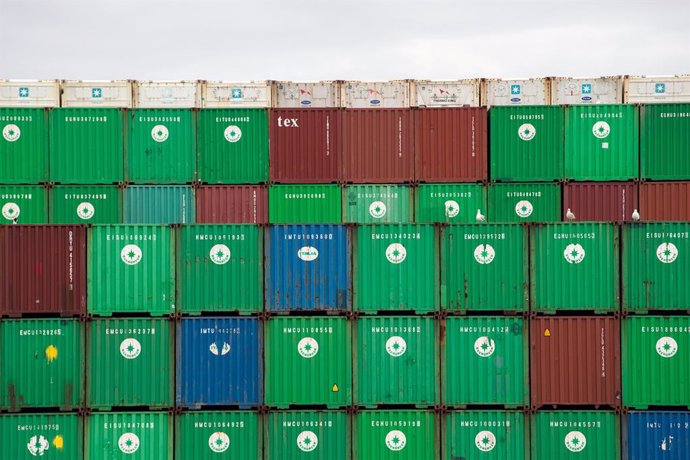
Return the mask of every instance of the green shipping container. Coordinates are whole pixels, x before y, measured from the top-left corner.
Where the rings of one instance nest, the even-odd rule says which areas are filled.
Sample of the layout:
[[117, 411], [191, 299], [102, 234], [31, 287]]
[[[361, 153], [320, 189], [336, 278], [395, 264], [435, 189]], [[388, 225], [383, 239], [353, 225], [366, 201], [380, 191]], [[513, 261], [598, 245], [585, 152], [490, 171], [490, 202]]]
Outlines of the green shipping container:
[[351, 458], [351, 442], [349, 417], [345, 412], [325, 411], [296, 411], [284, 412], [269, 412], [265, 431], [266, 460], [282, 459], [299, 460], [303, 459], [316, 460], [346, 460]]
[[642, 106], [640, 110], [640, 150], [640, 156], [641, 178], [649, 180], [690, 180], [690, 129], [690, 104], [651, 104]]
[[567, 224], [537, 225], [531, 232], [531, 301], [533, 310], [548, 313], [554, 313], [559, 310], [594, 310], [598, 312], [615, 312], [619, 306], [619, 251], [618, 230], [614, 225], [606, 223], [565, 223]]
[[127, 186], [124, 190], [124, 222], [130, 224], [193, 224], [196, 218], [195, 203], [195, 189], [188, 185], [152, 185], [147, 186]]
[[0, 183], [7, 184], [31, 184], [48, 181], [49, 143], [48, 142], [48, 113], [45, 109], [9, 108], [0, 108], [0, 128], [2, 132], [2, 139], [0, 139]]
[[357, 414], [354, 429], [354, 436], [353, 451], [355, 460], [386, 460], [390, 459], [405, 460], [433, 460], [438, 458], [440, 452], [436, 429], [436, 422], [434, 414], [429, 411], [397, 410], [395, 411], [364, 411]]
[[415, 190], [415, 221], [422, 223], [475, 223], [478, 209], [483, 215], [487, 215], [487, 200], [485, 187], [478, 184], [420, 184]]
[[441, 230], [441, 304], [444, 309], [452, 311], [528, 311], [528, 232], [525, 226], [514, 224], [489, 224], [487, 225], [451, 225]]
[[111, 108], [57, 108], [50, 111], [50, 180], [55, 183], [68, 184], [111, 184], [123, 181], [124, 167], [123, 110]]
[[434, 318], [414, 316], [396, 317], [362, 317], [357, 320], [355, 365], [355, 405], [369, 407], [376, 407], [382, 404], [414, 404], [418, 407], [435, 405], [439, 400], [439, 372], [438, 355], [436, 349], [436, 330]]
[[325, 405], [329, 407], [342, 407], [352, 404], [352, 374], [351, 331], [349, 322], [345, 318], [325, 317], [285, 317], [270, 319], [265, 326], [265, 397], [267, 406], [285, 408], [294, 405]]
[[564, 175], [564, 108], [560, 106], [494, 106], [489, 110], [490, 136], [491, 180], [508, 182], [553, 181], [562, 179]]
[[529, 460], [529, 441], [525, 421], [526, 417], [522, 412], [506, 411], [452, 411], [446, 415], [446, 421], [442, 444], [445, 449], [444, 460]]
[[531, 418], [532, 460], [578, 459], [583, 460], [617, 460], [621, 458], [620, 441], [620, 426], [618, 416], [612, 412], [602, 411], [552, 411], [538, 413]]
[[212, 184], [247, 184], [266, 183], [269, 178], [269, 165], [268, 116], [266, 109], [200, 109], [198, 116], [198, 177], [201, 182]]
[[566, 113], [566, 131], [565, 170], [567, 179], [583, 181], [587, 180], [600, 181], [631, 180], [639, 177], [639, 119], [638, 107], [634, 105], [584, 105], [568, 106]]
[[561, 218], [561, 187], [557, 184], [541, 184], [532, 183], [528, 184], [493, 184], [489, 186], [488, 222], [559, 222]]
[[2, 443], [2, 450], [0, 454], [0, 460], [33, 460], [39, 457], [46, 460], [58, 459], [63, 460], [82, 460], [82, 424], [80, 418], [75, 414], [24, 414], [20, 415], [0, 415], [0, 439]]
[[51, 200], [50, 221], [55, 224], [115, 224], [122, 223], [122, 190], [114, 186], [55, 186], [50, 191]]
[[344, 216], [343, 221], [347, 223], [397, 223], [412, 222], [412, 205], [411, 190], [409, 186], [397, 185], [349, 185], [344, 188], [343, 196], [344, 204]]
[[362, 225], [357, 230], [357, 237], [353, 245], [354, 261], [354, 306], [357, 310], [369, 313], [374, 313], [380, 310], [413, 310], [419, 312], [430, 312], [438, 309], [439, 301], [439, 293], [438, 246], [433, 225], [421, 224], [385, 224], [381, 225]]
[[12, 224], [16, 221], [19, 224], [48, 224], [48, 207], [47, 190], [42, 186], [0, 186], [0, 211], [2, 215], [0, 219], [0, 224]]
[[204, 411], [202, 412], [186, 412], [176, 416], [175, 456], [176, 460], [206, 460], [229, 459], [262, 459], [262, 441], [260, 429], [259, 416], [257, 412], [235, 411], [214, 412]]
[[108, 410], [113, 407], [140, 406], [148, 406], [154, 408], [165, 408], [173, 406], [175, 349], [173, 331], [168, 320], [164, 319], [134, 318], [120, 318], [116, 319], [95, 319], [89, 323], [87, 340], [88, 352], [86, 375], [86, 401], [89, 408]]
[[690, 406], [690, 316], [678, 316], [662, 317], [658, 316], [638, 317], [631, 316], [623, 320], [622, 353], [622, 380], [623, 403], [626, 408], [645, 409], [649, 406]]
[[84, 448], [84, 460], [173, 460], [173, 429], [172, 416], [165, 412], [124, 412], [120, 413], [94, 413], [87, 417], [85, 425]]
[[528, 329], [523, 319], [518, 317], [448, 317], [441, 335], [443, 387], [443, 403], [450, 406], [483, 405], [501, 405], [505, 407], [525, 407], [529, 405]]
[[4, 350], [0, 365], [0, 407], [14, 411], [27, 408], [58, 408], [62, 410], [69, 410], [79, 408], [83, 401], [84, 375], [84, 339], [82, 325], [78, 320], [58, 319], [27, 319], [25, 320], [4, 320], [0, 322], [0, 349]]
[[322, 185], [276, 185], [269, 187], [269, 223], [338, 223], [342, 222], [341, 209], [341, 190], [338, 185], [330, 184]]
[[263, 304], [263, 242], [260, 227], [252, 225], [193, 225], [180, 228], [180, 237], [176, 239], [178, 247], [176, 252], [181, 255], [177, 258], [178, 293], [179, 299], [178, 310], [186, 314], [201, 314], [202, 312], [237, 311], [244, 313], [261, 312]]
[[115, 312], [145, 312], [154, 315], [165, 315], [175, 313], [175, 262], [174, 239], [170, 228], [162, 226], [134, 225], [112, 225], [110, 226], [95, 226], [89, 229], [87, 259], [87, 306], [90, 313], [98, 315], [110, 315]]

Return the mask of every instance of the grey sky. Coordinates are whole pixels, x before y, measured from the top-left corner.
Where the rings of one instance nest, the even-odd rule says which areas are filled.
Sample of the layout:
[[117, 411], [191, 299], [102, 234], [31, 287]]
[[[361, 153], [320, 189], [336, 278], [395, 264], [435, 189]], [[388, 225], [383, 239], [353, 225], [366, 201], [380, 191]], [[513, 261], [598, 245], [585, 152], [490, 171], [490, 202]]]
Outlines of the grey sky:
[[690, 0], [576, 0], [525, 1], [521, 0], [432, 0], [306, 1], [166, 0], [0, 0], [0, 78], [133, 79], [212, 79], [229, 80], [276, 79], [300, 80], [429, 78], [436, 79], [477, 77], [582, 76], [625, 74], [651, 75], [690, 73]]

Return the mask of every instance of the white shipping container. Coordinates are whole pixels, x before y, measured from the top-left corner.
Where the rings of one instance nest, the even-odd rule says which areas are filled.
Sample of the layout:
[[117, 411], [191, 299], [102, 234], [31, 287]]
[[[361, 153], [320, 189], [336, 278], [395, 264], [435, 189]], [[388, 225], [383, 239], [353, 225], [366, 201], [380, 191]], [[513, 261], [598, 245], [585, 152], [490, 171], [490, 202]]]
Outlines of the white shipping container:
[[59, 107], [60, 95], [60, 88], [59, 81], [55, 80], [0, 80], [0, 107]]
[[550, 84], [548, 78], [533, 78], [531, 79], [514, 79], [510, 80], [490, 79], [482, 81], [482, 90], [481, 103], [485, 106], [536, 105], [549, 105], [550, 101]]
[[412, 89], [412, 105], [419, 107], [457, 107], [468, 106], [475, 107], [479, 106], [480, 92], [480, 80], [476, 79], [467, 79], [465, 80], [442, 81], [416, 80], [411, 83]]
[[134, 106], [140, 108], [201, 108], [201, 94], [200, 83], [196, 81], [135, 81]]
[[397, 80], [393, 81], [377, 82], [355, 81], [347, 81], [341, 84], [341, 101], [342, 107], [349, 108], [406, 108], [410, 107], [410, 83], [406, 80]]
[[304, 82], [276, 81], [273, 86], [274, 90], [274, 106], [280, 108], [305, 108], [309, 107], [324, 108], [335, 108], [340, 107], [340, 84], [336, 81]]
[[271, 107], [271, 87], [269, 83], [265, 81], [241, 82], [211, 81], [205, 81], [202, 86], [202, 106], [205, 108], [264, 108]]
[[61, 107], [91, 107], [114, 108], [132, 108], [132, 85], [130, 81], [124, 80], [116, 80], [112, 81], [61, 81]]
[[625, 103], [671, 103], [690, 102], [690, 75], [680, 75], [678, 76], [664, 76], [652, 77], [630, 76], [625, 79]]
[[598, 104], [618, 104], [622, 103], [623, 97], [623, 78], [619, 76], [609, 76], [611, 77], [581, 78], [558, 77], [551, 80], [551, 103], [555, 105], [575, 105]]

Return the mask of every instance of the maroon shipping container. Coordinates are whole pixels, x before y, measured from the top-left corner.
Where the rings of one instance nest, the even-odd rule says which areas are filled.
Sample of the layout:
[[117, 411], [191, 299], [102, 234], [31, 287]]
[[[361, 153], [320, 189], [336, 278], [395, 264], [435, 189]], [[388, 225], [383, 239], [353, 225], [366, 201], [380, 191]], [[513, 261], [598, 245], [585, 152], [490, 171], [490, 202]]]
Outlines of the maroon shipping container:
[[414, 111], [414, 135], [415, 179], [422, 182], [479, 182], [487, 179], [487, 111], [485, 107], [478, 108], [450, 108], [420, 109]]
[[563, 195], [563, 221], [567, 221], [566, 216], [567, 208], [572, 211], [578, 221], [599, 221], [620, 223], [625, 222], [631, 222], [634, 209], [639, 211], [638, 192], [638, 184], [634, 182], [620, 182], [616, 183], [596, 182], [584, 182], [580, 183], [568, 183], [564, 186]]
[[618, 318], [610, 317], [583, 317], [537, 317], [531, 319], [530, 375], [531, 387], [531, 402], [534, 409], [544, 406], [581, 405], [610, 406], [616, 408], [621, 405], [620, 342], [620, 322]]
[[268, 192], [266, 186], [242, 185], [235, 186], [200, 186], [196, 192], [196, 222], [200, 224], [240, 223], [259, 224], [268, 223]]
[[640, 217], [642, 221], [690, 221], [690, 182], [643, 182], [640, 187]]
[[341, 154], [340, 132], [341, 128], [340, 111], [336, 109], [276, 109], [271, 111], [269, 131], [270, 141], [270, 180], [277, 183], [332, 183], [340, 180]]
[[44, 314], [53, 313], [65, 316], [85, 314], [86, 298], [86, 228], [82, 226], [56, 225], [12, 225], [0, 227], [0, 316], [18, 316], [37, 313]]
[[408, 109], [346, 109], [342, 113], [343, 147], [343, 181], [351, 183], [407, 183], [412, 181], [414, 165], [412, 143], [412, 111]]

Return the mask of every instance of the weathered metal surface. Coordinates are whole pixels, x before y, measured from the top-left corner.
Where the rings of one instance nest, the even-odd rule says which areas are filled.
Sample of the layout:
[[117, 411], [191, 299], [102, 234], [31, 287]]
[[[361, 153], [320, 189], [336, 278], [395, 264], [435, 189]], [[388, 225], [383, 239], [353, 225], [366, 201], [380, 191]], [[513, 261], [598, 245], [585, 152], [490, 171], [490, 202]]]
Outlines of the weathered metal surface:
[[202, 186], [196, 189], [196, 222], [200, 224], [221, 223], [236, 223], [259, 224], [268, 223], [268, 189], [263, 186]]

